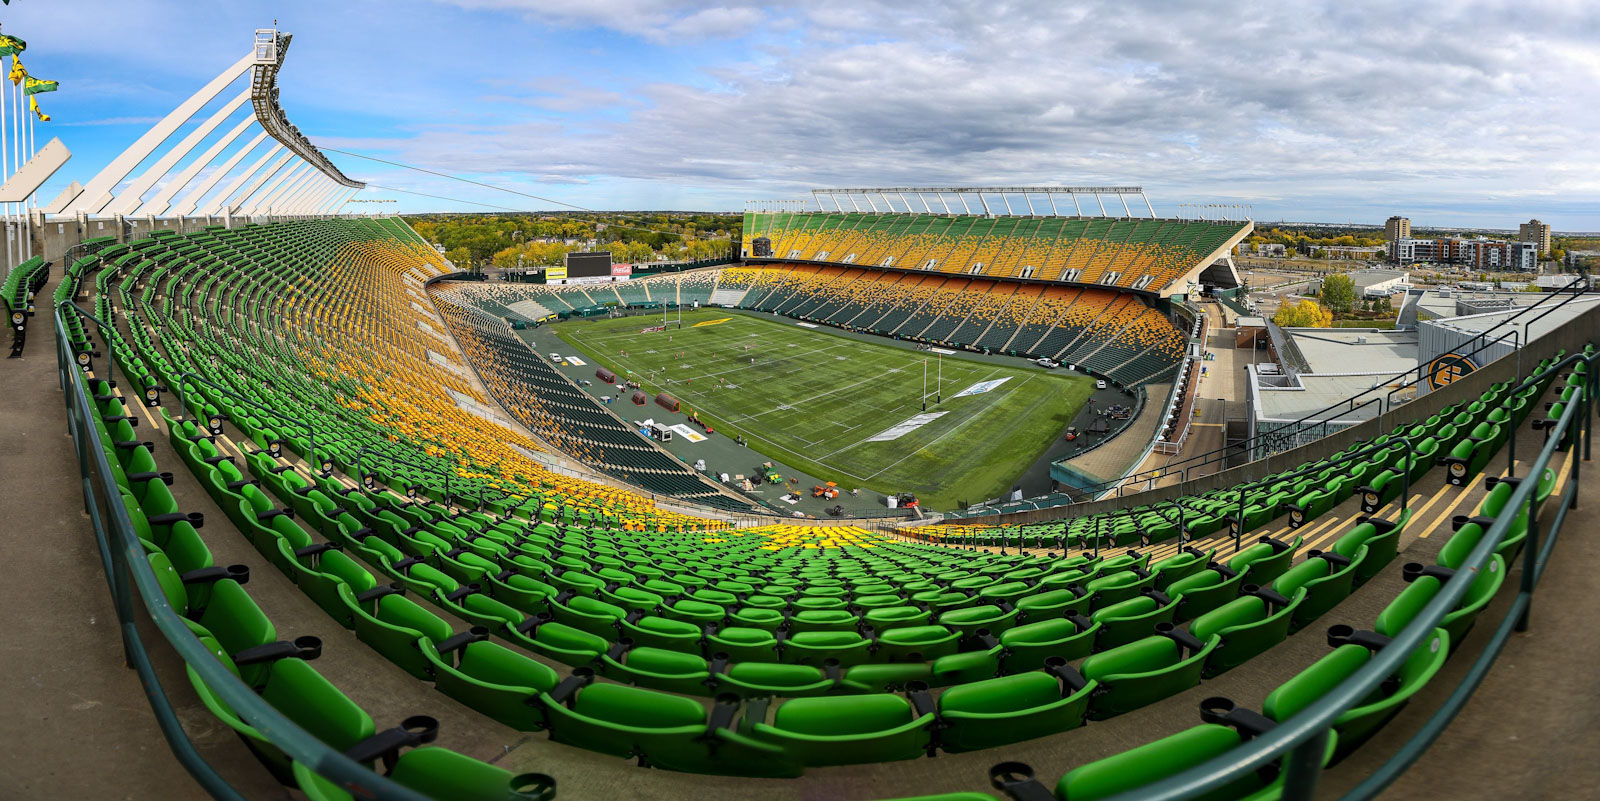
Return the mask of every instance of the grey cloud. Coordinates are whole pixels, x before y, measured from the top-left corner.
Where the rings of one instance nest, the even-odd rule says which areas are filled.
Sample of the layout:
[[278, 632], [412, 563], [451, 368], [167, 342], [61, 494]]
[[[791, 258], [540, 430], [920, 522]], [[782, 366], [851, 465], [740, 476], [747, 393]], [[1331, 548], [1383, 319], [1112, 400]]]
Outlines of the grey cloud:
[[562, 111], [606, 106], [623, 118], [434, 128], [395, 145], [417, 160], [466, 171], [595, 176], [725, 187], [736, 196], [786, 195], [824, 184], [1142, 181], [1162, 200], [1329, 198], [1329, 206], [1361, 200], [1381, 209], [1399, 198], [1480, 200], [1489, 190], [1524, 199], [1595, 198], [1600, 182], [1592, 170], [1600, 9], [1586, 3], [1430, 2], [1403, 8], [1376, 2], [1325, 4], [1104, 2], [1067, 4], [819, 2], [785, 5], [618, 0], [556, 2], [456, 0], [463, 5], [537, 12], [564, 24], [600, 25], [656, 41], [692, 22], [706, 22], [702, 32], [753, 30], [752, 47], [705, 65], [714, 87], [646, 82], [628, 94], [637, 107], [574, 90], [552, 95]]

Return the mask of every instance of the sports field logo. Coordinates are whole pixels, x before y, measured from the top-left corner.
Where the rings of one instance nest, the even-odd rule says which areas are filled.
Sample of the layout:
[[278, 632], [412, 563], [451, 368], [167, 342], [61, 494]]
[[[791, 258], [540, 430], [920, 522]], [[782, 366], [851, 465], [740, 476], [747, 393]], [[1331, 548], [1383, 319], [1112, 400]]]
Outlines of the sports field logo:
[[1435, 390], [1440, 389], [1476, 371], [1478, 367], [1469, 357], [1454, 353], [1447, 353], [1439, 356], [1430, 362], [1428, 370], [1428, 379], [1430, 387]]
[[987, 393], [991, 391], [1010, 380], [1009, 376], [1002, 378], [984, 381], [972, 385], [953, 396], [951, 399]]
[[709, 320], [696, 323], [690, 327], [703, 327], [721, 324], [729, 321], [733, 318], [721, 318], [717, 319]]

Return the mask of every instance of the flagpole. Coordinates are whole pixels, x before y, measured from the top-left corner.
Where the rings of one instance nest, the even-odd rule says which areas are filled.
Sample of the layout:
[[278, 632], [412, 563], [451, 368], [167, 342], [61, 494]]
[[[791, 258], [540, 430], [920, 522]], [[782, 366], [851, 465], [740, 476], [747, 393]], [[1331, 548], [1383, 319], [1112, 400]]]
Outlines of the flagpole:
[[[32, 247], [31, 228], [33, 220], [32, 212], [36, 205], [36, 187], [27, 200], [27, 221], [26, 228], [27, 234], [26, 241], [28, 258], [32, 257]], [[27, 116], [27, 150], [29, 161], [37, 153], [34, 126], [35, 118], [30, 112]], [[23, 113], [27, 113], [30, 109], [25, 108]]]
[[[25, 127], [23, 117], [27, 112], [22, 100], [23, 94], [21, 84], [13, 84], [16, 116], [13, 123], [17, 126], [14, 130], [15, 142], [17, 149], [15, 165], [19, 173], [23, 165], [25, 149]], [[18, 229], [21, 240], [19, 257], [24, 260], [31, 258], [31, 238], [27, 216], [26, 199], [18, 203], [19, 217]]]
[[[20, 98], [22, 94], [20, 85], [13, 83], [11, 87], [12, 113], [12, 130], [13, 164], [16, 170], [20, 171], [22, 164], [22, 136], [20, 116], [21, 112]], [[19, 202], [16, 206], [17, 217], [18, 253], [19, 260], [28, 258], [23, 254], [23, 246], [21, 240], [23, 207]], [[17, 60], [13, 55], [13, 69]], [[9, 83], [10, 74], [6, 76]]]
[[[5, 91], [5, 85], [8, 81], [9, 68], [6, 76], [0, 76], [0, 173], [3, 173], [3, 180], [8, 180], [10, 171], [10, 152], [9, 137], [6, 128], [6, 107], [8, 102]], [[7, 203], [4, 206], [4, 226], [6, 231], [7, 261], [8, 268], [18, 262], [14, 257], [11, 229], [11, 204]], [[5, 62], [0, 62], [0, 68], [6, 67]]]

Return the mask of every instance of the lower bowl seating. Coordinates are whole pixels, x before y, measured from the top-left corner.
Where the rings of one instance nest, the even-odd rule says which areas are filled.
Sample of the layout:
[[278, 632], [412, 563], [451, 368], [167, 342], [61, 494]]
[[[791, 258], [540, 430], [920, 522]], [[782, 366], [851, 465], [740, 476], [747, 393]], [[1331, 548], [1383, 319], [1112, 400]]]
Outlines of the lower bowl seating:
[[[1159, 703], [1221, 675], [1246, 676], [1253, 658], [1339, 618], [1345, 600], [1381, 576], [1399, 589], [1366, 632], [1334, 625], [1334, 650], [1268, 695], [1260, 716], [1283, 723], [1382, 651], [1462, 569], [1494, 520], [1510, 518], [1511, 529], [1458, 603], [1389, 682], [1338, 720], [1327, 758], [1339, 759], [1366, 740], [1434, 677], [1497, 594], [1531, 530], [1524, 513], [1507, 510], [1519, 480], [1494, 481], [1473, 514], [1454, 522], [1434, 564], [1393, 564], [1415, 507], [1394, 505], [1406, 477], [1449, 482], [1425, 455], [1457, 455], [1471, 475], [1493, 474], [1501, 433], [1522, 408], [1530, 423], [1550, 419], [1534, 405], [1557, 380], [1547, 359], [1531, 394], [1503, 386], [1385, 436], [1426, 429], [1411, 447], [1383, 438], [1278, 473], [1185, 499], [1200, 536], [1156, 505], [1096, 513], [1041, 527], [942, 528], [936, 541], [848, 526], [780, 524], [746, 528], [660, 509], [641, 494], [544, 470], [530, 455], [549, 445], [584, 445], [597, 464], [638, 470], [650, 460], [598, 435], [606, 421], [569, 409], [551, 424], [563, 387], [528, 379], [552, 442], [495, 432], [424, 389], [443, 387], [479, 402], [491, 400], [434, 356], [459, 367], [445, 329], [431, 329], [416, 272], [442, 273], [434, 254], [390, 223], [312, 221], [215, 232], [147, 245], [120, 267], [101, 258], [78, 269], [102, 271], [104, 303], [121, 322], [98, 333], [130, 385], [146, 374], [184, 394], [161, 418], [169, 444], [223, 514], [210, 522], [184, 510], [121, 400], [95, 378], [96, 432], [120, 475], [119, 490], [166, 596], [210, 651], [261, 700], [397, 782], [443, 798], [537, 797], [545, 782], [431, 744], [437, 725], [413, 718], [380, 733], [377, 722], [315, 669], [315, 638], [286, 639], [250, 598], [244, 573], [214, 564], [206, 542], [236, 535], [372, 653], [489, 721], [658, 769], [767, 778], [795, 777], [812, 767], [907, 760], [1048, 738]], [[1136, 788], [1233, 749], [1251, 735], [1218, 704], [1201, 725], [1068, 770], [1055, 788], [1060, 798], [1093, 798]], [[193, 672], [202, 703], [311, 799], [349, 796], [285, 755]], [[1555, 470], [1529, 478], [1540, 502], [1558, 489]], [[1241, 778], [1239, 793], [1273, 793], [1275, 777]], [[1335, 530], [1329, 515], [1344, 502], [1365, 511]], [[1103, 330], [1087, 337], [1106, 359], [1118, 354]], [[141, 297], [139, 284], [161, 284], [171, 303]], [[1554, 390], [1576, 404], [1583, 382]], [[835, 268], [814, 290], [856, 273]], [[965, 312], [1000, 315], [987, 299]], [[1346, 475], [1342, 466], [1360, 458], [1372, 464]]]

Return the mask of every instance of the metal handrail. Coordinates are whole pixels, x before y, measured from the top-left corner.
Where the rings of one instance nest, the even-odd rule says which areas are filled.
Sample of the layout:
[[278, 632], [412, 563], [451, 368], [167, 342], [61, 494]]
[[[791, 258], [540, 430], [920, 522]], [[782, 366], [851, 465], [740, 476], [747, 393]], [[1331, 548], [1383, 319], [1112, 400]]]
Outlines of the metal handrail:
[[127, 509], [119, 502], [113, 503], [115, 476], [90, 422], [98, 415], [89, 399], [82, 372], [69, 351], [69, 339], [61, 314], [55, 316], [59, 376], [80, 466], [85, 502], [115, 605], [126, 658], [138, 673], [159, 725], [176, 758], [213, 798], [243, 801], [244, 796], [232, 786], [199, 754], [179, 721], [153, 667], [134, 616], [136, 600], [178, 656], [220, 700], [239, 713], [263, 737], [296, 762], [362, 798], [390, 801], [430, 801], [427, 797], [366, 768], [320, 740], [266, 702], [226, 667], [202, 644], [168, 600], [146, 557]]
[[[1215, 791], [1284, 756], [1288, 772], [1284, 798], [1308, 799], [1314, 790], [1331, 728], [1340, 715], [1360, 704], [1410, 657], [1465, 595], [1500, 544], [1518, 514], [1499, 514], [1470, 554], [1432, 600], [1389, 643], [1349, 677], [1289, 719], [1220, 756], [1135, 791], [1118, 794], [1110, 801], [1179, 801]], [[1529, 506], [1528, 535], [1524, 548], [1523, 586], [1516, 604], [1506, 618], [1525, 626], [1527, 604], [1536, 582], [1537, 508], [1533, 502], [1537, 480], [1519, 481], [1505, 507], [1511, 509]], [[1554, 428], [1566, 433], [1578, 419], [1587, 433], [1592, 426], [1593, 371], [1600, 358], [1574, 354], [1549, 367], [1553, 370], [1583, 361], [1590, 377], [1583, 391], [1584, 402], [1567, 404]], [[1346, 798], [1370, 798], [1397, 776], [1397, 770], [1377, 773]], [[1546, 468], [1564, 435], [1553, 432], [1530, 469], [1531, 476]], [[1418, 746], [1415, 738], [1400, 757], [1413, 759], [1439, 734], [1435, 728], [1418, 734], [1429, 741]], [[1519, 383], [1507, 398], [1537, 383], [1539, 376], [1531, 376]], [[1452, 696], [1450, 711], [1466, 701]], [[1492, 661], [1498, 650], [1490, 650], [1484, 655]], [[1552, 542], [1559, 527], [1550, 531]]]

